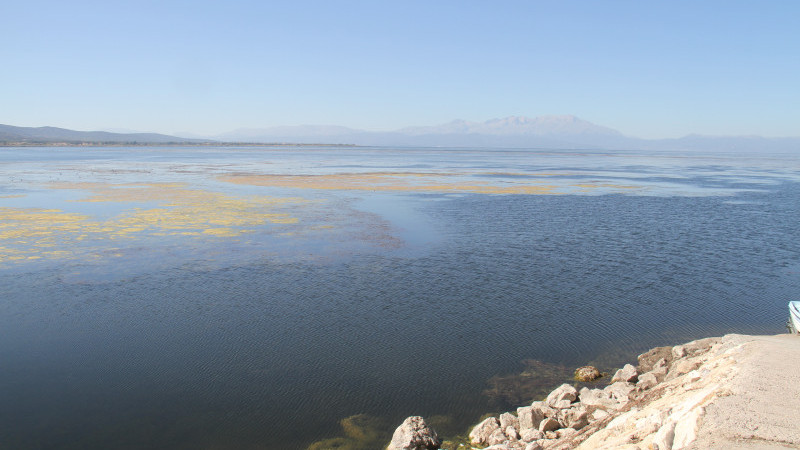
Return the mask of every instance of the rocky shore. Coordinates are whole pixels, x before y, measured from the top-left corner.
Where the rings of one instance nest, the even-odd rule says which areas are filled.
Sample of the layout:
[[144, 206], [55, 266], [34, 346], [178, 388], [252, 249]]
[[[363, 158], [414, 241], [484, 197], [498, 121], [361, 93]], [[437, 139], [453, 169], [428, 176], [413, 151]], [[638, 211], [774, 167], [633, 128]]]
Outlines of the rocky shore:
[[[545, 399], [484, 420], [475, 426], [468, 435], [471, 444], [455, 444], [457, 448], [504, 450], [626, 449], [633, 450], [710, 449], [773, 449], [800, 448], [800, 336], [789, 335], [761, 336], [727, 335], [723, 337], [702, 339], [678, 346], [655, 348], [639, 356], [637, 366], [627, 365], [616, 372], [607, 387], [591, 389], [586, 387], [579, 390], [567, 383], [553, 390]], [[388, 450], [437, 449], [453, 444], [444, 443], [422, 417], [409, 417], [395, 432]]]

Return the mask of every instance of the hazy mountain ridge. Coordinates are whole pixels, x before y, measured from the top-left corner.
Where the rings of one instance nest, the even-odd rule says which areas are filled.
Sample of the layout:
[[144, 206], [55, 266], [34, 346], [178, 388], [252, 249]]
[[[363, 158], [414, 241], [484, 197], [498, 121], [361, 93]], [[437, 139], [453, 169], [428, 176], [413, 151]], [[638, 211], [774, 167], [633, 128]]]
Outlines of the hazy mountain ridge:
[[415, 135], [436, 134], [460, 134], [513, 135], [533, 135], [537, 136], [560, 135], [581, 135], [592, 134], [621, 136], [621, 132], [605, 127], [599, 126], [571, 115], [553, 115], [531, 118], [518, 116], [514, 116], [498, 119], [493, 119], [483, 122], [472, 122], [461, 120], [456, 120], [449, 123], [437, 126], [419, 127], [410, 127], [399, 130], [401, 134]]
[[757, 150], [800, 151], [800, 137], [768, 138], [757, 136], [713, 136], [693, 135], [669, 139], [644, 139], [627, 136], [616, 130], [589, 122], [571, 115], [548, 115], [531, 118], [516, 116], [492, 119], [482, 122], [455, 120], [444, 124], [432, 126], [407, 127], [394, 131], [379, 132], [360, 130], [336, 126], [309, 125], [239, 130], [212, 137], [221, 141], [308, 143], [317, 142], [374, 146], [488, 147], [580, 149], [659, 150], [689, 150], [742, 151]]
[[103, 131], [86, 132], [53, 127], [17, 127], [0, 124], [0, 143], [116, 143], [120, 144], [135, 143], [139, 145], [176, 143], [195, 144], [269, 143], [278, 144], [329, 144], [375, 146], [432, 147], [492, 147], [560, 149], [654, 150], [659, 151], [679, 150], [734, 151], [773, 151], [800, 152], [800, 137], [770, 138], [758, 136], [723, 136], [689, 135], [679, 138], [652, 140], [626, 136], [619, 131], [592, 123], [571, 115], [549, 115], [532, 118], [513, 116], [480, 122], [457, 120], [434, 126], [407, 127], [394, 131], [379, 132], [354, 129], [335, 125], [308, 125], [261, 128], [244, 128], [205, 138], [172, 136], [153, 133], [115, 133]]
[[275, 127], [259, 129], [242, 129], [214, 136], [213, 139], [224, 141], [259, 142], [318, 142], [377, 146], [508, 147], [593, 148], [603, 147], [596, 144], [601, 140], [610, 145], [620, 145], [625, 138], [619, 131], [597, 125], [570, 115], [530, 117], [513, 116], [480, 122], [455, 120], [445, 124], [430, 126], [408, 127], [393, 131], [375, 132], [330, 125], [310, 125]]
[[70, 143], [152, 143], [199, 143], [209, 141], [204, 139], [192, 139], [153, 133], [116, 133], [104, 131], [79, 131], [54, 127], [19, 127], [0, 124], [0, 142], [21, 143], [57, 143], [61, 142]]

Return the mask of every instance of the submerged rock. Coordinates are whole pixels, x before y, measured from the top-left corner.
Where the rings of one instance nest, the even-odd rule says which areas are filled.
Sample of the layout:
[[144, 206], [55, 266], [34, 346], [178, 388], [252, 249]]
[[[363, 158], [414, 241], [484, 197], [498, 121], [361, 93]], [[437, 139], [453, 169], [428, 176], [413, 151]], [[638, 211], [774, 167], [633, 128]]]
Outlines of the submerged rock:
[[436, 450], [440, 448], [442, 442], [435, 430], [429, 427], [422, 416], [411, 416], [406, 419], [395, 431], [387, 450]]
[[575, 372], [574, 377], [577, 381], [586, 382], [593, 381], [601, 377], [602, 377], [602, 373], [594, 366], [585, 366], [578, 368]]

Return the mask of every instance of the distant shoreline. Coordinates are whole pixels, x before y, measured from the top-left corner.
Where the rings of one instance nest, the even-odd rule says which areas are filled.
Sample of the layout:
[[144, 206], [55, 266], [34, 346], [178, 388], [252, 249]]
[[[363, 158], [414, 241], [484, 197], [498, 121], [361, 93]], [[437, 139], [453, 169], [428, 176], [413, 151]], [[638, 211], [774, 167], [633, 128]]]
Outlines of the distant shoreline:
[[75, 142], [71, 141], [55, 142], [42, 142], [26, 141], [22, 142], [0, 141], [0, 147], [306, 147], [310, 146], [319, 147], [334, 147], [339, 148], [360, 147], [359, 145], [351, 144], [309, 143], [263, 143], [241, 142], [184, 142], [180, 141], [172, 142], [139, 142], [135, 141], [129, 142]]

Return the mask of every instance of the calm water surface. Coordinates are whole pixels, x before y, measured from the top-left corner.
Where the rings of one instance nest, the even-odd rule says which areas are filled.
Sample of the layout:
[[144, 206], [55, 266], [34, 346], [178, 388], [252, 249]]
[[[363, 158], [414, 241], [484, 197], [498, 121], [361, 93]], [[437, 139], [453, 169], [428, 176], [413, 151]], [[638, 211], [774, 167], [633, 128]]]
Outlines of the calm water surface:
[[[1, 149], [0, 155], [0, 448], [222, 448], [303, 449], [317, 441], [338, 437], [353, 448], [373, 448], [408, 415], [436, 416], [446, 431], [462, 432], [484, 412], [520, 406], [484, 393], [494, 377], [521, 372], [524, 359], [570, 369], [592, 361], [608, 371], [650, 347], [727, 333], [781, 333], [786, 321], [786, 303], [800, 294], [800, 154], [765, 155], [445, 149], [295, 148]], [[354, 432], [346, 418], [356, 415], [361, 428]], [[230, 183], [232, 173], [247, 181]]]

